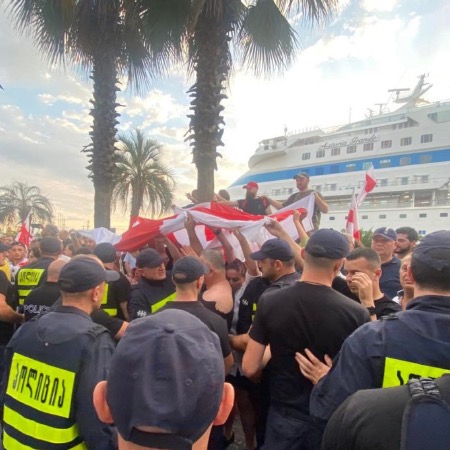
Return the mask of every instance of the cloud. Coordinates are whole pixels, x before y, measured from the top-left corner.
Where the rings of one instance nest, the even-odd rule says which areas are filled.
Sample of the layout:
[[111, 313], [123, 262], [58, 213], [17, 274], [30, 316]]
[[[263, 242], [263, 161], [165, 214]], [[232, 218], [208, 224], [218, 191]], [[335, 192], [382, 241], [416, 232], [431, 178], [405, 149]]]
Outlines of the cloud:
[[394, 10], [397, 6], [400, 0], [362, 0], [361, 4], [361, 8], [369, 12], [373, 12], [377, 11], [382, 12], [390, 12]]

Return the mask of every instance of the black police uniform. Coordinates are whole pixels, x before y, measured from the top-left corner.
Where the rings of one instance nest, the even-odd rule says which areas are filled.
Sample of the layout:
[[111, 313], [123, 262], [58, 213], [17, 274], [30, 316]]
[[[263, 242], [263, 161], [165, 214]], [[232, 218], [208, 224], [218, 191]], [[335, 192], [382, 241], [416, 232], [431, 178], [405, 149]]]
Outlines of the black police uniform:
[[9, 343], [5, 353], [6, 375], [2, 384], [3, 442], [5, 449], [30, 448], [44, 448], [48, 450], [77, 449], [86, 449], [107, 450], [116, 448], [115, 436], [112, 428], [100, 422], [93, 407], [92, 394], [97, 383], [106, 378], [114, 347], [112, 340], [104, 327], [94, 324], [88, 314], [75, 307], [61, 306], [53, 311], [25, 324], [18, 330]]
[[314, 388], [311, 396], [310, 409], [312, 415], [323, 420], [328, 420], [333, 412], [345, 399], [358, 390], [385, 387], [399, 386], [405, 384], [409, 378], [420, 377], [438, 377], [450, 372], [450, 296], [429, 295], [416, 298], [408, 303], [406, 310], [365, 325], [354, 332], [345, 342], [340, 352], [334, 360], [332, 369]]
[[24, 300], [31, 291], [33, 289], [43, 284], [47, 278], [47, 271], [48, 267], [55, 259], [51, 257], [43, 256], [35, 261], [20, 268], [15, 277], [15, 285], [16, 297], [20, 306], [24, 304]]

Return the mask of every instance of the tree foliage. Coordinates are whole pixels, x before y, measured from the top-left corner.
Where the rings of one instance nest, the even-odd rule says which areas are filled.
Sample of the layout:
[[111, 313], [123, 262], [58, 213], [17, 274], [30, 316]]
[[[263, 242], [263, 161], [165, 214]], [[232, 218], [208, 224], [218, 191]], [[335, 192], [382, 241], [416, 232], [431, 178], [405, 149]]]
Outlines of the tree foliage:
[[15, 181], [10, 185], [0, 187], [0, 223], [8, 225], [16, 225], [24, 221], [30, 211], [34, 221], [38, 220], [42, 222], [52, 222], [54, 208], [49, 198], [42, 194], [40, 188], [36, 186], [30, 186], [25, 183]]
[[169, 211], [173, 201], [173, 193], [175, 186], [175, 178], [173, 172], [161, 162], [161, 152], [163, 148], [161, 144], [154, 140], [146, 138], [142, 130], [136, 129], [132, 134], [119, 136], [119, 140], [114, 173], [114, 186], [112, 200], [114, 208], [121, 204], [123, 211], [131, 210], [131, 216], [138, 216], [142, 211], [147, 213], [152, 217], [160, 215], [165, 212]]

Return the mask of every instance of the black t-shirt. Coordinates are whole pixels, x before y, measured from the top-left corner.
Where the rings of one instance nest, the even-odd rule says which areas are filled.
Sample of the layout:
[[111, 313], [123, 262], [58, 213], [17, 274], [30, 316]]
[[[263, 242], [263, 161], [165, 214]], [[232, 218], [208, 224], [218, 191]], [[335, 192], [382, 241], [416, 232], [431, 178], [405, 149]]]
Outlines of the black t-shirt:
[[[114, 338], [122, 326], [124, 321], [115, 317], [110, 316], [109, 314], [104, 311], [100, 309], [95, 309], [90, 315], [93, 322], [100, 325], [104, 326], [109, 332], [112, 338]], [[51, 310], [54, 311], [58, 307], [62, 306], [62, 299], [60, 296], [52, 306]]]
[[297, 282], [292, 286], [265, 294], [259, 301], [257, 311], [250, 334], [251, 338], [264, 345], [270, 344], [272, 357], [269, 364], [271, 376], [271, 403], [283, 406], [291, 406], [304, 413], [309, 414], [309, 399], [313, 384], [301, 375], [295, 356], [295, 352], [303, 352], [306, 347], [322, 360], [326, 354], [333, 358], [339, 351], [345, 339], [356, 329], [363, 324], [370, 321], [369, 313], [365, 308], [329, 287], [305, 282]]
[[258, 197], [254, 198], [249, 198], [238, 200], [238, 207], [244, 211], [250, 214], [257, 215], [266, 215], [266, 209], [269, 205], [268, 200], [264, 197]]
[[[6, 300], [6, 304], [10, 306], [14, 311], [16, 308], [16, 303], [14, 300], [14, 292], [13, 287], [4, 272], [0, 270], [0, 294], [4, 295]], [[14, 324], [8, 323], [9, 322], [0, 321], [0, 345], [5, 345], [8, 343], [14, 332]]]
[[215, 313], [207, 309], [198, 301], [173, 301], [168, 303], [159, 310], [162, 311], [168, 309], [177, 309], [185, 311], [193, 315], [203, 322], [209, 329], [217, 334], [219, 338], [223, 356], [225, 359], [231, 352], [231, 348], [228, 333], [226, 321]]
[[374, 301], [375, 308], [375, 312], [378, 319], [384, 316], [401, 311], [401, 306], [386, 296], [385, 295], [378, 300]]
[[53, 304], [57, 301], [61, 294], [58, 284], [55, 282], [50, 282], [46, 281], [43, 285], [33, 289], [25, 299], [23, 307], [25, 319], [26, 321], [30, 320], [40, 314], [48, 312], [52, 309]]
[[121, 305], [123, 303], [127, 303], [129, 299], [131, 290], [131, 286], [126, 276], [122, 273], [118, 272], [120, 277], [118, 280], [108, 283], [107, 299], [106, 303], [101, 305], [101, 309], [108, 309], [112, 308], [118, 311], [116, 317], [122, 320], [126, 320], [122, 310]]

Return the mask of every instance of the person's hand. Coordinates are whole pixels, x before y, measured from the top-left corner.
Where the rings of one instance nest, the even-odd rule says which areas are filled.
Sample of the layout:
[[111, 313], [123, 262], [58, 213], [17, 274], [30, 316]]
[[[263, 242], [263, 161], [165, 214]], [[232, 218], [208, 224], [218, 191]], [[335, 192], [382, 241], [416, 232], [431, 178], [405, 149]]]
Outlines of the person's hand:
[[306, 356], [305, 356], [298, 352], [295, 354], [295, 358], [299, 366], [301, 373], [314, 384], [317, 384], [319, 380], [325, 376], [328, 372], [332, 366], [332, 362], [331, 358], [327, 355], [324, 356], [325, 363], [319, 360], [309, 349], [304, 349]]
[[241, 237], [243, 237], [243, 235], [242, 235], [240, 227], [237, 227], [232, 229], [232, 232], [234, 236], [239, 239]]
[[269, 232], [271, 234], [276, 237], [280, 238], [286, 233], [284, 229], [280, 223], [275, 220], [271, 220], [270, 222], [264, 225], [264, 226]]
[[373, 285], [372, 281], [368, 275], [362, 272], [358, 272], [353, 275], [350, 283], [349, 284], [350, 287], [356, 287], [358, 291], [358, 297], [362, 305], [366, 307], [374, 307], [373, 292]]
[[301, 213], [299, 210], [294, 210], [293, 213], [293, 220], [301, 223], [307, 216], [308, 215], [308, 211], [303, 209]]
[[191, 256], [198, 257], [198, 256], [191, 246], [185, 245], [180, 247], [180, 253], [184, 256]]
[[184, 224], [186, 229], [189, 231], [195, 230], [196, 223], [194, 219], [191, 214], [187, 213], [187, 217]]

